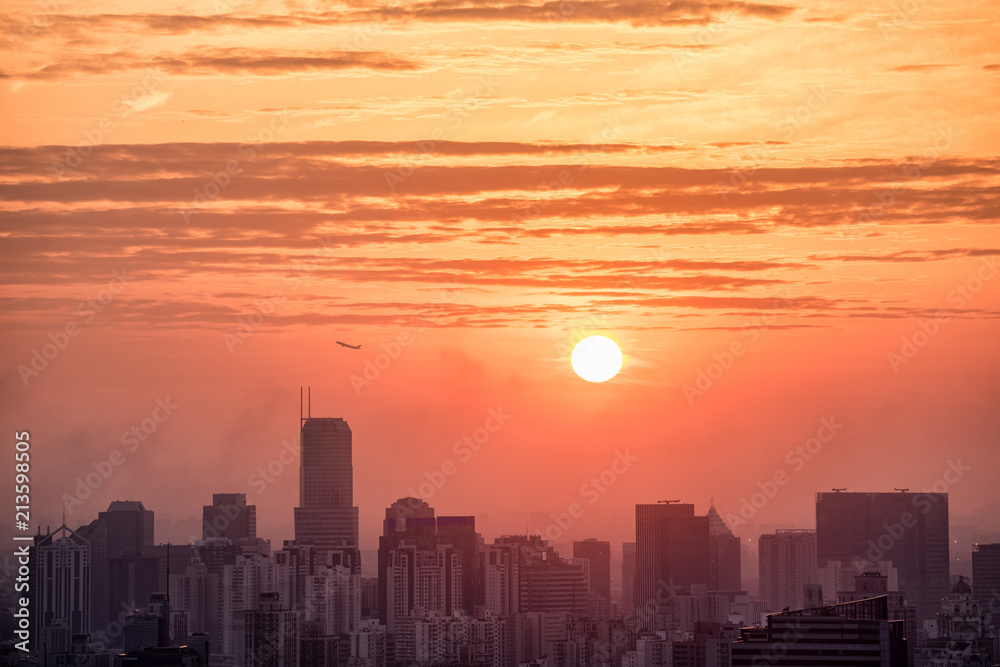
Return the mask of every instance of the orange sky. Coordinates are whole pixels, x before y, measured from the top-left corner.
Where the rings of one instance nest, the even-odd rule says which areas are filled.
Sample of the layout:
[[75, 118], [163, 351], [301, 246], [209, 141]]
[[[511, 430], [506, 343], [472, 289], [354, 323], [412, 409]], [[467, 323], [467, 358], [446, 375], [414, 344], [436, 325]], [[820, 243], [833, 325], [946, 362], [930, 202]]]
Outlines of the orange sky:
[[[957, 461], [969, 469], [948, 489], [962, 538], [1000, 539], [997, 510], [1000, 279], [998, 219], [1000, 50], [992, 33], [1000, 15], [996, 3], [845, 3], [439, 0], [388, 5], [226, 0], [193, 3], [89, 2], [5, 2], [0, 60], [0, 254], [2, 258], [0, 419], [6, 428], [33, 432], [35, 518], [56, 524], [67, 493], [118, 449], [125, 459], [89, 496], [71, 505], [70, 525], [89, 521], [113, 499], [140, 499], [157, 512], [159, 538], [186, 539], [212, 493], [246, 491], [257, 505], [263, 536], [288, 539], [299, 479], [294, 464], [260, 490], [255, 471], [279, 459], [283, 440], [297, 438], [297, 387], [312, 385], [315, 415], [346, 417], [355, 433], [356, 501], [361, 508], [363, 548], [373, 547], [383, 509], [451, 461], [457, 469], [428, 500], [441, 514], [477, 514], [481, 532], [545, 531], [548, 515], [582, 499], [587, 511], [563, 536], [631, 539], [633, 503], [678, 498], [730, 518], [778, 472], [789, 478], [737, 533], [752, 538], [777, 526], [811, 527], [816, 490], [930, 489]], [[621, 375], [601, 386], [583, 382], [568, 367], [568, 349], [590, 332], [618, 340], [627, 358]], [[500, 407], [511, 417], [466, 461], [456, 446]], [[120, 435], [149, 417], [167, 396], [178, 407], [132, 452]], [[587, 486], [626, 449], [639, 460], [596, 497]], [[807, 461], [794, 452], [816, 435], [825, 418], [844, 426]], [[63, 342], [45, 365], [33, 352]]]

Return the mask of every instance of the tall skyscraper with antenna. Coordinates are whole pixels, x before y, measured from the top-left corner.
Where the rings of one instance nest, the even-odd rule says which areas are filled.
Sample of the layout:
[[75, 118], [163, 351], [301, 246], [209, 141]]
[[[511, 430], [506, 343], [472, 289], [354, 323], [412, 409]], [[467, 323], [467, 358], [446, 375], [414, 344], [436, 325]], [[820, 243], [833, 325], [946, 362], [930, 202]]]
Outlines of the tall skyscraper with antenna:
[[360, 561], [358, 555], [358, 509], [353, 502], [352, 431], [344, 418], [312, 418], [310, 413], [303, 417], [300, 410], [300, 504], [294, 511], [295, 541], [301, 545], [311, 545], [318, 550], [354, 553], [350, 567], [360, 572]]

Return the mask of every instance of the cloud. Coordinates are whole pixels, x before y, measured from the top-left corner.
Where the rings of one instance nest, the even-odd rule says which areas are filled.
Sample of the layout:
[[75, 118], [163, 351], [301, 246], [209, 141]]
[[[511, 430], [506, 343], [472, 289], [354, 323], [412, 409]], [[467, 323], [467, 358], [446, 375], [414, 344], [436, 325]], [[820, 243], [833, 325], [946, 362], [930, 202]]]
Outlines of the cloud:
[[180, 53], [163, 53], [147, 56], [125, 51], [83, 56], [69, 56], [59, 61], [34, 70], [0, 72], [0, 79], [57, 80], [83, 74], [97, 76], [141, 69], [154, 69], [173, 75], [195, 76], [213, 74], [275, 76], [291, 73], [333, 71], [357, 68], [388, 72], [417, 70], [420, 66], [415, 61], [381, 52], [340, 50], [336, 51], [295, 51], [259, 50], [233, 47], [225, 48], [202, 49]]

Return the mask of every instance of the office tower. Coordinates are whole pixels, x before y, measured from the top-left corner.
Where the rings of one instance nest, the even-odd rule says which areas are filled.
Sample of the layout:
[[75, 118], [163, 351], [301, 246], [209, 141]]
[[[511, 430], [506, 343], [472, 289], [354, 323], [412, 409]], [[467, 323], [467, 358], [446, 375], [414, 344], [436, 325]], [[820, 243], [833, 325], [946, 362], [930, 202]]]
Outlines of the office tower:
[[636, 542], [625, 542], [623, 546], [622, 571], [622, 586], [623, 600], [622, 608], [626, 614], [630, 614], [635, 606], [636, 549]]
[[713, 502], [707, 514], [709, 521], [709, 540], [711, 564], [709, 586], [710, 591], [742, 591], [741, 578], [741, 565], [740, 540], [731, 531], [716, 510]]
[[689, 588], [693, 584], [709, 584], [711, 567], [709, 518], [705, 516], [695, 516], [693, 504], [656, 503], [636, 505], [636, 590], [634, 603], [637, 609], [663, 602], [664, 596], [670, 592]]
[[611, 572], [610, 559], [611, 544], [607, 541], [602, 541], [595, 538], [591, 538], [581, 541], [573, 541], [573, 559], [585, 559], [589, 560], [590, 582], [590, 589], [606, 600], [610, 600], [610, 576]]
[[891, 621], [887, 618], [888, 603], [885, 596], [861, 601], [813, 609], [784, 612], [767, 616], [767, 628], [742, 628], [740, 638], [731, 645], [731, 667], [755, 667], [762, 665], [777, 667], [836, 667], [840, 666], [905, 667], [907, 663], [907, 642], [903, 636], [903, 622]]
[[[97, 519], [77, 530], [78, 534], [89, 542], [91, 549], [91, 571], [92, 589], [89, 632], [103, 634], [111, 622], [116, 621], [122, 612], [132, 612], [158, 585], [147, 582], [149, 562], [139, 562], [129, 571], [130, 559], [142, 558], [144, 549], [152, 547], [154, 539], [154, 512], [147, 510], [140, 501], [112, 501], [106, 512], [100, 512]], [[111, 581], [111, 559], [123, 559], [115, 567], [117, 581]], [[137, 583], [135, 567], [139, 568]]]
[[767, 611], [779, 611], [786, 608], [793, 609], [802, 609], [808, 606], [822, 606], [805, 604], [805, 585], [818, 583], [818, 576], [816, 556], [816, 534], [815, 530], [785, 529], [772, 534], [761, 535], [758, 544], [758, 556], [760, 596]]
[[987, 608], [992, 612], [991, 626], [995, 629], [1000, 628], [1000, 542], [990, 544], [976, 544], [972, 556], [972, 587], [976, 598]]
[[90, 625], [91, 567], [90, 557], [91, 549], [89, 542], [79, 534], [63, 525], [54, 532], [36, 536], [29, 561], [34, 561], [35, 570], [32, 582], [38, 590], [28, 592], [36, 596], [30, 611], [36, 616], [32, 625], [39, 634], [31, 639], [40, 647], [43, 663], [47, 654], [64, 653], [68, 652], [73, 635], [88, 633]]
[[246, 505], [246, 493], [224, 493], [222, 494], [213, 494], [213, 504], [209, 506], [203, 506], [203, 539], [208, 539], [216, 537], [224, 537], [230, 539], [233, 544], [238, 544], [256, 539], [256, 505]]
[[[824, 569], [853, 567], [855, 576], [889, 560], [898, 574], [898, 590], [904, 593], [908, 601], [917, 607], [919, 621], [934, 619], [940, 599], [949, 591], [949, 554], [948, 495], [944, 493], [859, 493], [833, 492], [817, 494], [816, 513], [817, 539], [817, 563], [828, 594], [832, 593], [822, 574]], [[848, 582], [838, 582], [838, 589], [843, 589]]]
[[296, 544], [309, 544], [318, 549], [358, 548], [358, 509], [353, 503], [352, 433], [346, 421], [341, 418], [307, 418], [302, 421], [300, 436], [300, 506], [294, 509], [295, 538]]
[[908, 639], [916, 639], [918, 631], [916, 609], [913, 605], [908, 605], [902, 592], [889, 590], [888, 577], [877, 571], [869, 571], [855, 577], [855, 584], [852, 590], [838, 592], [837, 597], [838, 604], [853, 602], [875, 597], [886, 596], [888, 601], [888, 620], [896, 620], [903, 621], [905, 630], [903, 635]]
[[260, 593], [257, 602], [252, 609], [239, 612], [237, 619], [237, 633], [239, 640], [236, 645], [234, 664], [243, 667], [299, 667], [299, 647], [301, 624], [299, 612], [285, 608], [281, 604], [277, 593]]

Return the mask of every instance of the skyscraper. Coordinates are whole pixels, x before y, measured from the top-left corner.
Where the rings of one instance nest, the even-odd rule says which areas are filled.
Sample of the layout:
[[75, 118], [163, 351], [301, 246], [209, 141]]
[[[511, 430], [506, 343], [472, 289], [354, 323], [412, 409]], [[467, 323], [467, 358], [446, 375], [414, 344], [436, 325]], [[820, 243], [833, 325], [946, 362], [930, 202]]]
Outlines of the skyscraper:
[[711, 567], [710, 554], [710, 526], [708, 516], [695, 516], [693, 504], [658, 503], [636, 505], [636, 529], [637, 551], [635, 605], [639, 607], [658, 600], [657, 593], [665, 589], [674, 590], [689, 588], [693, 584], [709, 584]]
[[711, 561], [709, 590], [716, 591], [742, 591], [741, 576], [741, 566], [740, 541], [731, 531], [716, 510], [713, 503], [708, 510], [710, 554]]
[[294, 509], [295, 541], [299, 544], [312, 544], [316, 549], [358, 548], [358, 509], [353, 503], [352, 433], [346, 421], [341, 418], [308, 418], [303, 420], [300, 433], [300, 506]]
[[972, 585], [975, 597], [992, 613], [991, 626], [995, 628], [1000, 627], [1000, 542], [990, 544], [977, 544], [972, 555]]
[[158, 561], [143, 553], [154, 544], [154, 512], [145, 508], [142, 501], [111, 501], [107, 511], [100, 512], [97, 519], [77, 530], [78, 534], [89, 542], [91, 549], [90, 555], [92, 588], [90, 620], [90, 631], [104, 633], [110, 623], [123, 611], [131, 611], [141, 605], [158, 587]]
[[776, 533], [761, 535], [758, 542], [760, 595], [767, 611], [779, 611], [787, 607], [791, 609], [802, 609], [807, 606], [804, 595], [805, 584], [813, 584], [818, 582], [816, 554], [816, 530], [789, 529], [776, 531]]
[[35, 563], [36, 602], [33, 606], [37, 615], [34, 626], [40, 630], [40, 643], [43, 662], [47, 653], [66, 653], [73, 635], [88, 632], [90, 624], [90, 543], [78, 533], [63, 525], [54, 532], [35, 538], [33, 559]]
[[383, 623], [394, 632], [396, 619], [410, 615], [415, 608], [447, 616], [459, 612], [474, 614], [476, 603], [483, 604], [476, 596], [482, 590], [476, 553], [481, 539], [475, 531], [475, 519], [470, 516], [434, 517], [433, 509], [420, 499], [405, 498], [399, 500], [386, 510], [383, 535], [379, 544], [379, 613]]
[[626, 614], [631, 612], [634, 607], [636, 568], [636, 542], [625, 542], [623, 546], [622, 573], [622, 587], [623, 593], [622, 606]]
[[585, 559], [589, 560], [590, 582], [590, 589], [605, 599], [610, 601], [610, 553], [611, 547], [610, 542], [599, 540], [595, 538], [591, 538], [581, 541], [573, 541], [573, 559]]
[[[948, 506], [948, 493], [865, 493], [829, 492], [817, 494], [816, 513], [817, 539], [817, 564], [819, 569], [840, 567], [846, 572], [850, 568], [856, 576], [888, 560], [898, 573], [898, 590], [904, 593], [909, 603], [916, 606], [919, 621], [934, 619], [940, 600], [950, 589]], [[838, 588], [848, 588], [840, 582]]]
[[241, 540], [246, 542], [256, 539], [256, 506], [246, 504], [246, 493], [224, 493], [222, 494], [213, 494], [213, 504], [209, 506], [203, 506], [203, 539], [207, 540], [215, 537], [225, 537], [230, 539], [233, 544], [238, 544]]

